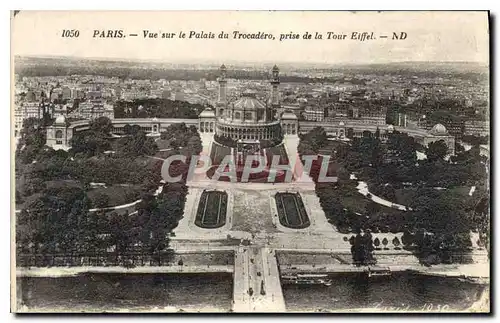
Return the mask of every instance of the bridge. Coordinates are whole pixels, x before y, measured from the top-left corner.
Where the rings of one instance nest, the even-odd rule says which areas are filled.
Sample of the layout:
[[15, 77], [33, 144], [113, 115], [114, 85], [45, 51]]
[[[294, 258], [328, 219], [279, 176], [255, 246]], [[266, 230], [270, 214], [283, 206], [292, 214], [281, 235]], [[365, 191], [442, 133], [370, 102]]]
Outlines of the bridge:
[[235, 257], [234, 272], [233, 311], [238, 312], [285, 312], [285, 304], [280, 281], [280, 277], [274, 249], [249, 246], [247, 247], [239, 247], [236, 252]]

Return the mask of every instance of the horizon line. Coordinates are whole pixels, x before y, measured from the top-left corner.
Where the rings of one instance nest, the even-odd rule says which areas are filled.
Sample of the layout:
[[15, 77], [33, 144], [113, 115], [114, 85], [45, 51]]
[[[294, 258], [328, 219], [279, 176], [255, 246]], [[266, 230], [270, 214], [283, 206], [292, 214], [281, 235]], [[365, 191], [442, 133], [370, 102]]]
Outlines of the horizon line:
[[27, 58], [37, 58], [60, 59], [89, 60], [102, 60], [120, 62], [154, 63], [192, 65], [196, 64], [213, 65], [224, 63], [233, 64], [260, 64], [264, 65], [269, 64], [275, 64], [288, 65], [292, 64], [311, 65], [384, 65], [402, 63], [433, 63], [450, 64], [455, 63], [484, 65], [489, 66], [489, 62], [468, 60], [445, 60], [441, 61], [437, 60], [398, 60], [382, 62], [348, 62], [344, 61], [334, 62], [317, 62], [313, 61], [309, 62], [289, 61], [291, 62], [270, 60], [262, 61], [255, 61], [235, 60], [203, 61], [203, 59], [193, 59], [192, 62], [179, 60], [175, 61], [167, 61], [160, 59], [148, 59], [128, 58], [122, 57], [118, 58], [104, 57], [88, 57], [64, 55], [15, 55], [12, 57]]

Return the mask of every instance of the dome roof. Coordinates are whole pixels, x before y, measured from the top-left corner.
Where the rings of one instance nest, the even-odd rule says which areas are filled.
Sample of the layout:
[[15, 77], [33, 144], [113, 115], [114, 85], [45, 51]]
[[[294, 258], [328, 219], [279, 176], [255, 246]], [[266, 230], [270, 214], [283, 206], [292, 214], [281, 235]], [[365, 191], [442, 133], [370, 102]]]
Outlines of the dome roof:
[[262, 102], [255, 98], [251, 97], [244, 96], [239, 99], [235, 102], [233, 103], [234, 109], [244, 110], [248, 110], [265, 109], [266, 107]]
[[444, 125], [440, 124], [436, 124], [429, 132], [429, 134], [436, 136], [444, 136], [448, 135], [448, 132]]
[[58, 124], [65, 124], [66, 122], [66, 117], [65, 119], [64, 115], [60, 115], [55, 119], [55, 123]]
[[212, 118], [216, 117], [215, 116], [215, 114], [213, 110], [209, 108], [206, 109], [200, 113], [199, 117]]
[[295, 114], [295, 113], [288, 111], [286, 111], [282, 114], [281, 119], [286, 119], [288, 120], [292, 119], [294, 120], [298, 119], [296, 115]]
[[272, 69], [272, 71], [279, 71], [279, 67], [278, 69], [277, 65], [274, 65]]

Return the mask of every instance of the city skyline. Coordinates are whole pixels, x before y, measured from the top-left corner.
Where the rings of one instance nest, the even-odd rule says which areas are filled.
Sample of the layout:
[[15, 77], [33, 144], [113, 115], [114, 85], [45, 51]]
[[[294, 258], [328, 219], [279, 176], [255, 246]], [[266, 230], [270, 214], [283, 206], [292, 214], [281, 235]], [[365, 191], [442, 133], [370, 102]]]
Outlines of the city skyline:
[[[482, 62], [466, 60], [446, 60], [442, 61], [418, 60], [401, 60], [375, 63], [365, 62], [355, 63], [357, 62], [334, 62], [330, 63], [314, 62], [303, 63], [301, 62], [290, 62], [277, 60], [263, 61], [254, 61], [229, 59], [221, 63], [226, 65], [230, 64], [236, 66], [255, 65], [259, 64], [264, 65], [275, 64], [280, 65], [301, 64], [305, 65], [322, 67], [323, 66], [353, 66], [376, 65], [405, 64], [419, 63], [440, 64], [472, 64], [480, 66], [488, 66], [488, 62]], [[94, 61], [104, 61], [130, 63], [159, 64], [166, 64], [193, 65], [197, 64], [206, 65], [213, 65], [218, 68], [220, 65], [219, 61], [210, 60], [202, 61], [203, 60], [197, 61], [190, 60], [184, 61], [168, 61], [161, 59], [140, 59], [142, 58], [133, 59], [122, 57], [111, 58], [105, 57], [89, 57], [49, 55], [18, 55], [17, 58], [26, 59], [62, 59], [71, 60]]]

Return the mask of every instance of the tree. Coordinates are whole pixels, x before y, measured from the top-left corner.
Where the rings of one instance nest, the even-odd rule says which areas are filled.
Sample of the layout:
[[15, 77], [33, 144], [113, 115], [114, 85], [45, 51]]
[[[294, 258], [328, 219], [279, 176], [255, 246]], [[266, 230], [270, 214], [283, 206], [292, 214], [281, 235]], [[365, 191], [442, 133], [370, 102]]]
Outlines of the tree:
[[383, 246], [384, 244], [384, 249], [387, 249], [388, 241], [388, 240], [385, 236], [382, 241]]
[[413, 165], [416, 163], [417, 159], [416, 151], [417, 145], [414, 138], [409, 136], [405, 133], [395, 132], [388, 135], [387, 147], [387, 151], [391, 156], [392, 159], [396, 161], [400, 164], [407, 166]]
[[25, 164], [33, 162], [38, 156], [38, 155], [44, 146], [46, 142], [46, 131], [39, 119], [31, 117], [24, 120], [23, 122], [23, 126], [20, 131], [20, 138], [16, 148], [16, 164], [18, 163]]
[[90, 206], [90, 202], [85, 193], [80, 187], [64, 187], [47, 188], [42, 194], [31, 197], [24, 205], [17, 219], [16, 225], [23, 229], [18, 231], [21, 235], [17, 241], [22, 245], [18, 246], [33, 253], [51, 254], [57, 252], [61, 252], [72, 255], [76, 251], [82, 248], [84, 244], [84, 236], [85, 220]]
[[436, 141], [429, 144], [426, 152], [427, 158], [429, 161], [434, 162], [438, 160], [443, 160], [446, 156], [448, 153], [448, 148], [446, 144], [443, 140], [438, 140], [440, 141]]
[[46, 188], [46, 183], [44, 179], [38, 176], [32, 172], [30, 171], [31, 172], [26, 172], [23, 176], [24, 180], [22, 185], [21, 188], [22, 195], [26, 197], [42, 191]]
[[158, 149], [156, 144], [152, 138], [146, 136], [145, 132], [141, 131], [135, 132], [129, 136], [121, 138], [118, 142], [118, 146], [117, 150], [119, 155], [131, 157], [144, 156], [154, 155]]
[[376, 214], [381, 210], [381, 206], [377, 203], [373, 201], [371, 201], [366, 204], [366, 206], [365, 211], [368, 216], [372, 216]]
[[201, 140], [199, 136], [194, 135], [190, 137], [187, 142], [186, 145], [191, 153], [192, 156], [200, 154], [202, 150], [202, 145]]
[[397, 248], [395, 249], [399, 249], [400, 243], [399, 239], [397, 238], [399, 237], [395, 237], [392, 241], [393, 245]]
[[300, 135], [300, 141], [298, 149], [300, 155], [316, 155], [320, 149], [326, 145], [328, 141], [328, 138], [325, 130], [321, 127], [315, 127], [310, 131], [306, 134]]
[[459, 154], [465, 152], [465, 150], [464, 146], [457, 142], [455, 142], [455, 154]]
[[411, 234], [406, 228], [403, 233], [401, 241], [404, 247], [410, 247], [413, 243], [414, 237], [413, 239], [413, 234]]
[[110, 119], [106, 117], [99, 117], [91, 122], [90, 126], [90, 130], [94, 132], [101, 133], [109, 136], [113, 128], [112, 123]]
[[340, 167], [337, 172], [337, 175], [338, 179], [345, 181], [349, 180], [350, 179], [350, 175], [348, 171], [344, 167]]
[[123, 259], [126, 256], [128, 251], [132, 244], [132, 237], [130, 234], [131, 225], [128, 213], [123, 214], [119, 214], [116, 212], [112, 212], [109, 219], [110, 227], [110, 239], [111, 245], [115, 247], [115, 260], [118, 264], [120, 255]]
[[413, 229], [417, 229], [413, 241], [416, 253], [419, 258], [426, 262], [430, 262], [451, 261], [450, 252], [466, 252], [471, 244], [469, 234], [474, 225], [473, 213], [467, 206], [467, 201], [461, 196], [452, 191], [438, 191], [431, 188], [429, 189], [422, 188], [417, 190], [416, 194], [411, 204], [412, 210], [408, 215], [409, 223]]
[[373, 249], [374, 251], [373, 243], [373, 239], [371, 234], [368, 229], [367, 232], [363, 234], [362, 239], [363, 244], [364, 262], [365, 265], [370, 265], [375, 263], [375, 260], [373, 256]]
[[368, 265], [372, 264], [376, 261], [373, 257], [373, 243], [372, 236], [369, 232], [362, 235], [359, 233], [354, 237], [353, 242], [351, 249], [352, 259], [353, 257], [353, 263], [358, 266], [363, 265]]
[[465, 232], [469, 232], [472, 224], [472, 213], [467, 211], [466, 202], [463, 197], [451, 191], [440, 191], [430, 188], [420, 188], [417, 191], [410, 205], [413, 211], [409, 214], [409, 224], [414, 228], [423, 228], [427, 231], [437, 234], [451, 234]]
[[104, 208], [108, 206], [109, 206], [109, 196], [106, 194], [100, 194], [95, 197], [94, 204], [97, 208]]
[[89, 157], [101, 154], [111, 149], [111, 146], [109, 140], [109, 136], [101, 132], [96, 132], [89, 130], [89, 131], [76, 132], [70, 141], [71, 147], [70, 152], [74, 155], [81, 153]]

